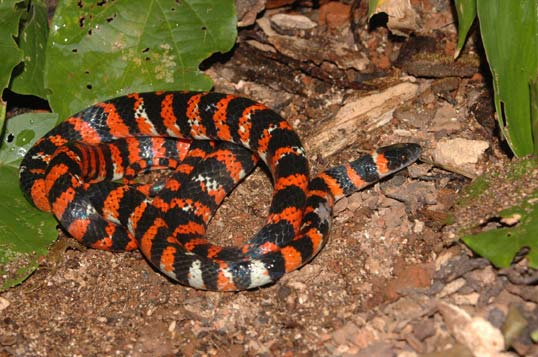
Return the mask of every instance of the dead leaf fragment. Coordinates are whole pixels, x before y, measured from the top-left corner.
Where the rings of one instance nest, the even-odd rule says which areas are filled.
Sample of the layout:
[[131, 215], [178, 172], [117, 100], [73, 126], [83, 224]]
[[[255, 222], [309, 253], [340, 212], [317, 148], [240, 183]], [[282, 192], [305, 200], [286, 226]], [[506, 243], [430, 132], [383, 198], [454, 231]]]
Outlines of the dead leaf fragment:
[[417, 13], [412, 6], [409, 0], [401, 1], [403, 0], [388, 0], [379, 2], [379, 6], [375, 9], [374, 14], [380, 13], [382, 12], [388, 14], [388, 19], [387, 26], [391, 32], [397, 35], [408, 37], [410, 33], [415, 32], [419, 29], [418, 21], [419, 17]]

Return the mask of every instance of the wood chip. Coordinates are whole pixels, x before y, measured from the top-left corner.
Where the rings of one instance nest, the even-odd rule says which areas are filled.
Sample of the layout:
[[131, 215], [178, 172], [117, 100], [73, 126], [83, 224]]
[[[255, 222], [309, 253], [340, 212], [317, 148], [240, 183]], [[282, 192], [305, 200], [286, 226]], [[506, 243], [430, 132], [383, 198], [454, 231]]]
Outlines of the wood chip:
[[415, 97], [419, 88], [417, 84], [406, 82], [402, 82], [381, 92], [357, 99], [347, 103], [343, 106], [332, 120], [320, 128], [319, 133], [311, 142], [315, 144], [311, 145], [311, 149], [322, 151], [321, 156], [327, 157], [344, 148], [356, 140], [356, 135], [353, 133], [363, 130], [370, 131], [385, 124], [392, 119], [392, 113], [401, 103], [409, 100]]

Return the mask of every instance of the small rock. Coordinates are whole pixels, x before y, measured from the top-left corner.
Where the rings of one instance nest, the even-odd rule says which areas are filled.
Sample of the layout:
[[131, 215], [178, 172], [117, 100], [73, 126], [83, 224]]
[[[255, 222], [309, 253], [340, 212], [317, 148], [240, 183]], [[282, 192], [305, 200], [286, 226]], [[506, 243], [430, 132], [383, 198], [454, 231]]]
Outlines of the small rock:
[[421, 233], [424, 229], [425, 225], [425, 223], [419, 220], [415, 219], [414, 222], [413, 232], [416, 234], [417, 234]]
[[305, 291], [307, 287], [304, 283], [296, 281], [290, 281], [288, 284], [289, 287], [298, 291]]
[[388, 305], [384, 308], [384, 313], [396, 319], [401, 320], [410, 320], [418, 318], [424, 315], [432, 312], [435, 308], [434, 301], [426, 296], [415, 296], [412, 298], [408, 297], [404, 297], [397, 300], [393, 303]]
[[470, 271], [477, 269], [481, 269], [490, 264], [487, 260], [481, 258], [479, 259], [472, 259], [465, 255], [460, 252], [458, 255], [450, 259], [445, 263], [440, 266], [435, 275], [437, 280], [451, 281], [456, 279], [462, 276]]
[[386, 221], [386, 228], [394, 228], [400, 226], [402, 223], [402, 221], [406, 215], [405, 205], [402, 202], [394, 201], [398, 203], [394, 205], [396, 206], [385, 210], [382, 213]]
[[6, 309], [10, 304], [10, 301], [2, 297], [0, 297], [0, 311], [2, 311]]
[[469, 284], [476, 290], [474, 291], [479, 291], [484, 288], [493, 285], [497, 277], [496, 273], [491, 266], [486, 266], [485, 268], [481, 269], [474, 270], [466, 274], [465, 278]]
[[336, 202], [335, 206], [333, 208], [333, 214], [334, 216], [338, 216], [341, 212], [345, 211], [348, 207], [348, 203], [349, 199], [348, 197], [343, 197], [343, 198]]
[[375, 316], [370, 322], [370, 324], [371, 326], [379, 331], [384, 332], [386, 331], [387, 321], [383, 318], [379, 316]]
[[414, 336], [421, 341], [435, 334], [435, 325], [433, 320], [432, 319], [428, 319], [426, 320], [420, 320], [412, 324]]
[[467, 164], [474, 164], [478, 162], [482, 154], [489, 148], [489, 144], [485, 141], [479, 140], [471, 140], [460, 138], [455, 138], [457, 139], [445, 140], [440, 141], [433, 155], [440, 161], [450, 161], [459, 166]]
[[237, 0], [235, 3], [238, 22], [238, 27], [250, 26], [255, 22], [257, 14], [264, 10], [265, 0]]
[[510, 284], [506, 286], [506, 289], [511, 293], [519, 296], [525, 300], [538, 304], [538, 294], [536, 294], [536, 287], [531, 285], [527, 286]]
[[[425, 106], [416, 106], [404, 104], [396, 108], [393, 114], [394, 118], [402, 121], [410, 125], [415, 128], [423, 128], [428, 126], [432, 119], [435, 113], [435, 109], [432, 107], [426, 105], [427, 103], [426, 99], [424, 98], [425, 94], [420, 95]], [[436, 98], [432, 95], [431, 95], [432, 101]], [[431, 93], [431, 91], [427, 91], [426, 93]], [[402, 129], [396, 129], [397, 132]], [[417, 165], [411, 165], [414, 166], [419, 166]], [[415, 134], [411, 134], [410, 136]]]
[[404, 336], [403, 336], [408, 344], [416, 351], [422, 353], [423, 353], [425, 349], [425, 345], [420, 341], [413, 335], [412, 334], [408, 334]]
[[458, 119], [456, 109], [451, 104], [445, 104], [440, 106], [436, 113], [428, 130], [433, 132], [446, 131], [450, 132], [460, 130], [461, 128], [461, 124]]
[[371, 341], [375, 341], [379, 339], [379, 334], [376, 330], [369, 326], [365, 326], [365, 327], [359, 329], [354, 335], [352, 339], [352, 342], [358, 347], [362, 349], [365, 348], [373, 342]]
[[359, 332], [359, 328], [352, 322], [348, 322], [341, 328], [337, 330], [333, 333], [333, 339], [334, 339], [336, 343], [341, 344], [341, 345], [346, 343], [349, 341], [353, 341], [354, 336]]
[[168, 328], [168, 332], [171, 332], [169, 333], [174, 334], [177, 324], [176, 320], [174, 320], [169, 324]]
[[489, 143], [487, 141], [479, 140], [471, 140], [460, 138], [453, 139], [441, 139], [433, 151], [433, 158], [435, 162], [443, 166], [457, 170], [466, 173], [470, 176], [477, 176], [479, 173], [478, 169], [476, 165], [489, 147]]
[[450, 295], [456, 292], [466, 284], [466, 283], [465, 279], [461, 278], [459, 278], [452, 281], [445, 285], [445, 286], [437, 295], [437, 297], [442, 298]]
[[433, 166], [430, 164], [416, 164], [409, 166], [407, 169], [408, 173], [411, 178], [417, 178], [422, 176], [426, 176]]
[[304, 15], [300, 15], [288, 14], [279, 13], [272, 16], [270, 20], [272, 26], [274, 30], [282, 34], [288, 34], [298, 30], [310, 30], [316, 27], [317, 24]]
[[365, 263], [365, 267], [371, 274], [376, 275], [381, 275], [381, 271], [382, 263], [377, 258], [373, 256], [369, 256], [366, 260]]
[[480, 294], [473, 292], [474, 293], [464, 294], [458, 294], [454, 296], [454, 302], [458, 305], [467, 305], [476, 306], [480, 297]]
[[385, 342], [376, 342], [354, 355], [357, 357], [367, 357], [374, 356], [385, 357], [389, 357], [394, 356], [394, 352], [392, 347], [389, 343]]
[[325, 25], [325, 24], [330, 28], [337, 28], [349, 22], [350, 14], [350, 5], [345, 4], [338, 2], [330, 2], [320, 7], [319, 12], [319, 18], [320, 24]]
[[[437, 203], [435, 183], [431, 182], [411, 181], [397, 187], [382, 187], [383, 193], [387, 196], [391, 197], [394, 201], [398, 202], [399, 201], [405, 203], [411, 212], [415, 212], [425, 204], [428, 205], [433, 205]], [[382, 202], [381, 205], [385, 202]]]
[[399, 291], [412, 288], [425, 288], [430, 286], [434, 271], [434, 267], [433, 263], [426, 263], [422, 264], [417, 264], [408, 266], [399, 272], [397, 274], [397, 278], [388, 283], [384, 294], [390, 299], [396, 299], [399, 295]]
[[436, 271], [440, 270], [442, 266], [449, 262], [452, 259], [460, 254], [459, 250], [457, 249], [449, 249], [444, 251], [436, 258], [435, 263], [435, 269]]
[[500, 352], [505, 349], [504, 338], [500, 330], [492, 326], [488, 321], [481, 317], [472, 317], [464, 310], [454, 305], [449, 304], [442, 302], [438, 302], [438, 308], [447, 326], [451, 333], [458, 341], [466, 346], [473, 352], [475, 356], [493, 356], [502, 355]]

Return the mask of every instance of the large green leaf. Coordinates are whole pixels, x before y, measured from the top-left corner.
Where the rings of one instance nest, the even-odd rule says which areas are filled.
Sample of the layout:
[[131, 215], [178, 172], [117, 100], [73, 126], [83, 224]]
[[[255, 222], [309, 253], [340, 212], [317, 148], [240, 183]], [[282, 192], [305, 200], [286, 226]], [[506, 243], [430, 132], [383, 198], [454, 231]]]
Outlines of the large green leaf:
[[471, 249], [492, 262], [495, 266], [503, 268], [509, 267], [515, 256], [523, 249], [528, 249], [527, 257], [530, 267], [538, 269], [538, 237], [537, 239], [538, 226], [538, 191], [533, 194], [527, 197], [521, 204], [502, 211], [499, 216], [504, 219], [519, 219], [517, 225], [513, 227], [507, 227], [485, 231], [478, 234], [464, 237], [463, 240]]
[[[534, 149], [530, 106], [529, 82], [536, 77], [538, 68], [538, 0], [521, 0], [517, 1], [495, 0], [477, 0], [477, 9], [484, 46], [493, 77], [495, 97], [495, 104], [501, 130], [512, 150], [518, 156], [522, 156], [532, 153]], [[538, 132], [533, 135], [538, 138]]]
[[24, 53], [23, 60], [24, 64], [21, 68], [21, 73], [14, 73], [11, 90], [18, 93], [38, 96], [42, 98], [46, 98], [46, 92], [44, 86], [45, 55], [48, 33], [48, 28], [47, 7], [40, 1], [33, 0], [28, 13], [28, 18], [23, 21], [23, 25], [20, 36], [19, 45]]
[[[538, 168], [538, 159], [531, 157], [510, 162], [503, 167], [485, 174], [476, 179], [472, 184], [466, 187], [457, 205], [465, 208], [460, 216], [464, 217], [461, 222], [468, 222], [470, 217], [474, 216], [474, 223], [465, 223], [462, 232], [467, 235], [462, 240], [476, 252], [488, 259], [498, 267], [508, 267], [519, 253], [528, 252], [527, 257], [530, 267], [538, 268], [538, 198], [538, 190], [535, 185], [529, 188], [529, 182]], [[499, 202], [499, 187], [503, 187], [502, 191], [503, 202], [517, 202], [511, 207], [501, 209], [505, 204]], [[505, 225], [497, 229], [492, 229], [487, 224], [488, 230], [484, 229], [484, 222], [500, 222]], [[468, 234], [478, 230], [484, 230], [477, 234]]]
[[57, 114], [40, 114], [30, 113], [8, 119], [4, 137], [0, 145], [0, 291], [21, 282], [36, 269], [39, 257], [47, 254], [48, 246], [57, 238], [56, 223], [52, 215], [39, 211], [26, 200], [19, 187], [18, 178], [18, 166], [22, 157], [33, 143], [53, 126], [57, 119]]
[[[535, 77], [530, 84], [531, 108], [531, 123], [533, 132], [535, 135], [538, 134], [538, 77]], [[538, 137], [534, 136], [534, 152], [538, 154]]]
[[1, 56], [0, 65], [0, 96], [5, 88], [7, 88], [10, 82], [11, 74], [14, 67], [21, 62], [23, 55], [23, 51], [20, 50], [14, 38], [18, 36], [19, 30], [19, 22], [21, 17], [24, 13], [24, 2], [19, 0], [0, 0], [0, 52]]
[[175, 89], [208, 90], [212, 82], [198, 70], [199, 63], [213, 53], [229, 51], [235, 42], [236, 28], [235, 10], [232, 0], [158, 0], [138, 1], [120, 0], [112, 2], [83, 2], [76, 0], [66, 0], [59, 4], [52, 22], [47, 51], [46, 85], [53, 93], [48, 97], [52, 108], [63, 118], [99, 100], [134, 92]]
[[458, 19], [458, 40], [457, 49], [454, 57], [457, 58], [464, 45], [468, 32], [476, 16], [476, 0], [455, 0], [455, 5], [457, 13]]

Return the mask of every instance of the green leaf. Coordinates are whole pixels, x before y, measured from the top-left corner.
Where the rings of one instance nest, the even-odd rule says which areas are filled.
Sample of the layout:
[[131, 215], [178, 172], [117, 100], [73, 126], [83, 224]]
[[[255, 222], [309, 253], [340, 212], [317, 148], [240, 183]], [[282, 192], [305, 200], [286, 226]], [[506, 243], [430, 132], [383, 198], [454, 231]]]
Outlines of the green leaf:
[[7, 122], [7, 127], [0, 146], [0, 166], [9, 166], [17, 168], [25, 154], [36, 141], [54, 127], [57, 121], [58, 115], [54, 113], [26, 113], [10, 118]]
[[377, 7], [383, 3], [385, 1], [383, 0], [369, 0], [368, 3], [368, 15], [367, 13], [368, 18], [371, 18], [376, 12]]
[[19, 30], [19, 24], [21, 17], [24, 13], [23, 1], [18, 0], [0, 0], [0, 52], [2, 55], [0, 62], [0, 97], [6, 87], [7, 88], [10, 82], [12, 72], [15, 66], [21, 62], [23, 55], [23, 51], [20, 50], [14, 38], [18, 36]]
[[530, 86], [531, 108], [531, 119], [532, 131], [534, 134], [535, 139], [534, 142], [534, 152], [538, 154], [538, 139], [535, 134], [538, 134], [538, 77], [536, 77], [531, 81]]
[[19, 44], [24, 53], [23, 60], [24, 64], [21, 68], [22, 73], [14, 73], [11, 90], [21, 94], [34, 95], [46, 99], [47, 93], [44, 86], [45, 55], [48, 33], [48, 28], [47, 7], [40, 1], [32, 1], [28, 15], [28, 20], [24, 22], [20, 37]]
[[[501, 130], [512, 150], [518, 156], [522, 156], [532, 153], [534, 149], [530, 107], [529, 81], [536, 77], [538, 68], [538, 0], [521, 0], [516, 2], [501, 0], [477, 0], [477, 10], [483, 42], [489, 65], [492, 73], [495, 97], [495, 105]], [[534, 137], [538, 137], [538, 133], [534, 133]]]
[[[478, 178], [464, 190], [462, 197], [458, 202], [458, 206], [464, 206], [467, 212], [462, 215], [464, 221], [468, 221], [469, 215], [474, 217], [475, 223], [466, 223], [462, 231], [466, 236], [462, 238], [465, 243], [477, 253], [488, 259], [495, 265], [499, 267], [506, 267], [510, 265], [516, 255], [524, 248], [531, 250], [527, 256], [530, 266], [538, 268], [538, 240], [536, 234], [538, 230], [538, 189], [536, 185], [529, 189], [530, 181], [538, 169], [538, 159], [531, 157], [511, 162], [496, 170], [488, 172]], [[483, 229], [485, 222], [499, 222], [503, 224], [502, 228], [486, 230], [474, 235], [468, 233]], [[507, 206], [503, 202], [517, 202], [511, 207], [500, 209]], [[500, 190], [502, 190], [503, 201], [499, 203]], [[471, 210], [477, 214], [470, 214]]]
[[527, 257], [530, 267], [534, 268], [538, 268], [538, 240], [535, 233], [538, 232], [538, 192], [536, 192], [528, 197], [521, 204], [502, 211], [499, 216], [506, 219], [519, 217], [519, 222], [513, 227], [508, 227], [486, 231], [475, 235], [464, 237], [463, 240], [472, 250], [491, 261], [495, 266], [504, 268], [509, 266], [516, 255], [524, 248], [530, 249]]
[[46, 85], [53, 93], [49, 96], [50, 106], [64, 118], [97, 101], [130, 93], [154, 90], [175, 90], [179, 89], [206, 90], [211, 89], [211, 81], [198, 70], [199, 63], [217, 51], [224, 52], [230, 50], [235, 41], [236, 31], [235, 9], [232, 0], [217, 1], [213, 0], [160, 0], [138, 1], [119, 0], [114, 2], [82, 2], [75, 0], [60, 2], [53, 19], [47, 48]]
[[29, 113], [8, 119], [4, 136], [0, 148], [0, 287], [0, 291], [4, 290], [21, 282], [37, 268], [39, 257], [47, 254], [48, 247], [57, 238], [56, 223], [51, 214], [39, 211], [28, 202], [20, 190], [18, 180], [18, 165], [23, 156], [31, 145], [54, 125], [58, 116], [54, 114], [41, 114]]
[[4, 124], [6, 115], [7, 106], [0, 98], [0, 136], [1, 138], [1, 133], [3, 133]]
[[454, 58], [458, 57], [464, 45], [469, 30], [476, 17], [476, 0], [455, 0], [455, 5], [457, 13], [458, 19], [458, 40], [457, 49]]

